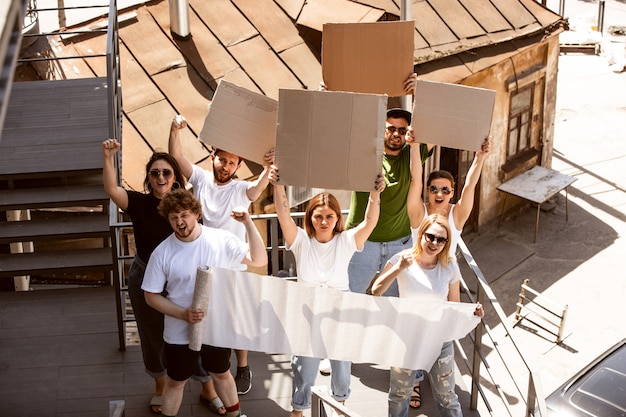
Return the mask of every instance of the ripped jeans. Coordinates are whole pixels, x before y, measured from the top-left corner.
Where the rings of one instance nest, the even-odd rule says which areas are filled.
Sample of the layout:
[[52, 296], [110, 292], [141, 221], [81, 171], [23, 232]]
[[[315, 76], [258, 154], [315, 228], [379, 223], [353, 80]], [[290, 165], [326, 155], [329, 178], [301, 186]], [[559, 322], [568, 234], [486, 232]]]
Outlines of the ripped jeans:
[[[439, 413], [443, 417], [462, 417], [462, 412], [458, 397], [455, 391], [455, 377], [454, 346], [452, 342], [445, 342], [442, 347], [440, 354], [429, 372], [429, 378], [434, 397]], [[388, 403], [389, 417], [408, 417], [409, 402], [412, 392], [416, 371], [400, 368], [392, 367], [390, 371], [390, 389], [388, 399]]]

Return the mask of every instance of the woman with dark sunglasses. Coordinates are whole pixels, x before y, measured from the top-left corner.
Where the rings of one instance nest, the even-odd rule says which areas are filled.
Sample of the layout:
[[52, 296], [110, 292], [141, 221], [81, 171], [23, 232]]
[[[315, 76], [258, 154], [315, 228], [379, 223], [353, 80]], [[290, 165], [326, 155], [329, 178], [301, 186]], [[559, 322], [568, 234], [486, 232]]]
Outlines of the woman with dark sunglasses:
[[[163, 337], [164, 315], [147, 305], [141, 288], [147, 263], [152, 252], [172, 231], [168, 221], [160, 215], [157, 208], [162, 198], [172, 190], [186, 185], [186, 181], [176, 161], [170, 154], [161, 152], [153, 153], [146, 165], [146, 172], [143, 185], [143, 192], [128, 190], [118, 185], [114, 160], [114, 156], [122, 146], [116, 139], [108, 139], [102, 142], [103, 156], [103, 182], [105, 191], [112, 201], [131, 218], [135, 238], [136, 254], [128, 272], [128, 293], [136, 320], [146, 372], [155, 380], [155, 392], [149, 404], [151, 411], [159, 415], [161, 411], [162, 394], [165, 382], [166, 367], [163, 358], [164, 346]], [[201, 397], [214, 404], [211, 410], [218, 414], [225, 414], [226, 411], [217, 394], [210, 379], [199, 371], [198, 378], [202, 384], [202, 393]]]
[[415, 239], [417, 228], [423, 219], [430, 214], [440, 214], [446, 218], [451, 228], [451, 236], [450, 255], [455, 257], [458, 240], [473, 208], [475, 189], [481, 174], [482, 168], [489, 152], [489, 137], [486, 137], [481, 147], [481, 151], [476, 153], [466, 177], [466, 182], [455, 205], [450, 201], [454, 197], [455, 185], [454, 179], [450, 173], [444, 170], [434, 171], [429, 175], [426, 188], [427, 198], [425, 203], [423, 199], [422, 162], [419, 155], [411, 159], [411, 173], [412, 179], [407, 198], [407, 210], [411, 226], [413, 239]]
[[[428, 177], [426, 190], [428, 197], [425, 203], [423, 199], [422, 161], [418, 155], [411, 154], [411, 175], [412, 179], [407, 196], [407, 211], [411, 227], [413, 242], [416, 242], [417, 229], [424, 218], [431, 214], [438, 214], [446, 218], [451, 228], [449, 251], [451, 256], [455, 256], [458, 242], [464, 226], [468, 219], [473, 208], [475, 189], [481, 174], [482, 167], [489, 151], [489, 137], [486, 137], [481, 147], [481, 151], [476, 153], [466, 177], [466, 182], [455, 205], [450, 202], [454, 195], [455, 182], [453, 176], [446, 170], [433, 171]], [[423, 373], [418, 371], [414, 388], [414, 392], [410, 402], [411, 408], [419, 408], [421, 404], [420, 382], [423, 378]], [[407, 137], [407, 143], [415, 138], [411, 135]]]
[[[425, 218], [418, 227], [413, 248], [398, 253], [389, 260], [381, 274], [374, 281], [372, 287], [372, 295], [381, 295], [397, 278], [400, 297], [436, 297], [440, 299], [460, 303], [460, 271], [455, 259], [450, 255], [451, 233], [450, 226], [445, 217], [438, 214], [432, 214]], [[429, 376], [433, 394], [441, 416], [446, 417], [457, 417], [463, 415], [455, 389], [454, 363], [454, 347], [451, 340], [443, 344], [440, 354], [429, 372]], [[408, 415], [409, 404], [417, 371], [392, 367], [390, 371], [390, 388], [388, 400], [390, 417], [404, 417]], [[478, 302], [473, 315], [483, 317], [485, 312]], [[424, 338], [424, 343], [428, 343], [428, 339]]]

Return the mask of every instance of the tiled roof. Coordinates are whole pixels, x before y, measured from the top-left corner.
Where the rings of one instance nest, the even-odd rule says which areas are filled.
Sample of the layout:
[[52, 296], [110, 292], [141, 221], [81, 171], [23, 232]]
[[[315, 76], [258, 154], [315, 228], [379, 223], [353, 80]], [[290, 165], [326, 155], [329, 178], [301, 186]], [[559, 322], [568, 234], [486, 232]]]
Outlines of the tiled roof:
[[[176, 113], [184, 114], [189, 122], [189, 129], [181, 136], [186, 153], [195, 161], [205, 161], [210, 152], [197, 139], [217, 84], [223, 79], [276, 99], [280, 88], [317, 89], [322, 77], [320, 61], [321, 27], [326, 22], [367, 22], [398, 19], [400, 0], [210, 0], [189, 0], [191, 39], [184, 41], [175, 39], [170, 32], [168, 0], [158, 0], [120, 11], [120, 21], [126, 14], [134, 14], [120, 28], [123, 104], [125, 112], [124, 135], [124, 178], [132, 187], [141, 182], [141, 170], [152, 149], [166, 149], [170, 122]], [[487, 56], [494, 56], [493, 48], [501, 48], [496, 54], [499, 60], [517, 50], [521, 45], [502, 47], [511, 41], [532, 36], [551, 36], [560, 32], [564, 22], [561, 17], [532, 0], [413, 0], [412, 16], [416, 23], [414, 56], [418, 72], [426, 78], [452, 82], [457, 82], [495, 62], [482, 56], [480, 51], [491, 47]], [[74, 42], [76, 48], [98, 51], [102, 42], [93, 38]], [[128, 143], [132, 138], [143, 139], [137, 143]], [[252, 172], [241, 172], [244, 178]]]

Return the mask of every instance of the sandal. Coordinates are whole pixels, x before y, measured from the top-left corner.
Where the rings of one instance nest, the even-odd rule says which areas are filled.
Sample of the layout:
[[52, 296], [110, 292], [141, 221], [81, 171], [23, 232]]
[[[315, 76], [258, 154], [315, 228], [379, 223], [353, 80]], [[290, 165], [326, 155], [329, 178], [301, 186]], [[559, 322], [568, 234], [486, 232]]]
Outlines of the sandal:
[[225, 415], [226, 413], [226, 409], [223, 403], [219, 397], [215, 397], [214, 399], [210, 400], [200, 395], [200, 402], [208, 407], [212, 413], [219, 415]]
[[163, 400], [161, 395], [154, 395], [151, 399], [149, 405], [151, 412], [155, 413], [156, 414], [161, 414], [161, 412], [162, 400]]
[[413, 386], [413, 392], [410, 398], [409, 406], [412, 408], [416, 409], [421, 407], [421, 392], [420, 385], [418, 384]]

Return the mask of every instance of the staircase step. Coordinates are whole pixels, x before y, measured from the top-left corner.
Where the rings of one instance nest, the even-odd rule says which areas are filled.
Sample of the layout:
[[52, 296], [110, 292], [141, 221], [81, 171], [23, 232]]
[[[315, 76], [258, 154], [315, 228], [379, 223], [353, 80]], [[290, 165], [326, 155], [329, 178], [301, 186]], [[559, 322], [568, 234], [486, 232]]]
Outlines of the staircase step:
[[45, 208], [60, 207], [87, 206], [108, 204], [108, 197], [104, 191], [102, 185], [94, 184], [92, 185], [77, 185], [56, 187], [0, 190], [0, 211], [13, 210], [19, 210], [31, 208]]
[[0, 223], [0, 243], [5, 243], [60, 239], [69, 239], [89, 237], [105, 237], [110, 235], [110, 230], [108, 224], [108, 217], [102, 213], [63, 213], [52, 218], [41, 218], [23, 221], [18, 221], [4, 222]]
[[24, 275], [31, 275], [42, 273], [70, 272], [79, 270], [84, 272], [91, 271], [103, 271], [112, 270], [113, 266], [112, 255], [112, 250], [109, 246], [104, 248], [75, 250], [42, 252], [11, 254], [0, 254], [0, 277], [8, 277]]

